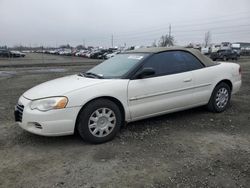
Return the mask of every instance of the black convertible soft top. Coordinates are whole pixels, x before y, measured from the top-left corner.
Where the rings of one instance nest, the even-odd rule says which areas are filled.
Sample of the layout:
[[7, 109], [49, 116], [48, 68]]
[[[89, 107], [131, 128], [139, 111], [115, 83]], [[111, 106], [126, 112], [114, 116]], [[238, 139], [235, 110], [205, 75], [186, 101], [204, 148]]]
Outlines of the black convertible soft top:
[[154, 54], [163, 52], [168, 51], [184, 51], [188, 52], [192, 54], [196, 57], [207, 67], [216, 65], [216, 63], [214, 62], [209, 58], [202, 54], [201, 53], [200, 51], [192, 48], [174, 47], [154, 47], [152, 48], [140, 48], [138, 49], [125, 52], [126, 53], [150, 53]]

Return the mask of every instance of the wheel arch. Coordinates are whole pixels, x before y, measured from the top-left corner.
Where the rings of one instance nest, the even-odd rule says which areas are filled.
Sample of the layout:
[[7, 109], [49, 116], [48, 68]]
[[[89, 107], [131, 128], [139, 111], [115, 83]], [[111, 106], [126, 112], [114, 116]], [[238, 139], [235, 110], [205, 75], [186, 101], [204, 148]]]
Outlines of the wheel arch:
[[214, 88], [221, 83], [225, 83], [229, 86], [231, 91], [232, 91], [233, 87], [233, 86], [232, 82], [228, 79], [224, 79], [220, 81], [215, 85], [215, 87]]
[[[206, 106], [207, 106], [208, 110], [212, 112], [218, 112], [216, 113], [224, 111], [226, 107], [223, 107], [223, 109], [219, 109], [216, 107], [215, 106], [213, 101], [215, 96], [215, 93], [213, 93], [217, 90], [215, 90], [218, 85], [222, 83], [224, 83], [230, 87], [228, 88], [232, 91], [233, 88], [231, 87], [233, 87], [232, 82], [228, 79], [223, 79], [221, 80], [215, 85], [213, 90], [212, 91], [210, 98]], [[229, 93], [229, 101], [230, 103], [230, 98], [231, 96]], [[226, 105], [228, 105], [227, 103]]]
[[121, 101], [114, 97], [108, 96], [100, 96], [102, 97], [97, 97], [90, 100], [84, 104], [78, 113], [76, 118], [74, 131], [76, 134], [76, 129], [79, 122], [79, 116], [82, 111], [86, 106], [87, 105], [92, 102], [99, 99], [106, 99], [111, 101], [115, 103], [119, 108], [121, 112], [122, 116], [122, 121], [125, 122], [125, 116], [126, 118], [125, 109]]

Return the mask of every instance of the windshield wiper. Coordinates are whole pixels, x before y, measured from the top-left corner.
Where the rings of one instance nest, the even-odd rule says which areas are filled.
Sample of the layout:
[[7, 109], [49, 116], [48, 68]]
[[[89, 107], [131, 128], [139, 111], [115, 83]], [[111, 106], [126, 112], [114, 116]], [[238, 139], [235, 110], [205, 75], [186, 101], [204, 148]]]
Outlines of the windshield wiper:
[[103, 75], [102, 77], [101, 75], [90, 72], [86, 72], [84, 73], [80, 73], [79, 76], [89, 77], [90, 78], [94, 78], [103, 79]]

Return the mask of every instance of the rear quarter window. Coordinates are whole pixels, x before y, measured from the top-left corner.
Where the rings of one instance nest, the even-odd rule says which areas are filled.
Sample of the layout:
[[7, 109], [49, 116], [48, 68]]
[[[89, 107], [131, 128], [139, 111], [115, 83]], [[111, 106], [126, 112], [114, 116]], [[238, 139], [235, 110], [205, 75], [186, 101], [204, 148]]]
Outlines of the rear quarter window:
[[204, 68], [204, 64], [196, 57], [190, 53], [188, 52], [183, 52], [185, 51], [179, 53], [183, 54], [182, 55], [185, 62], [186, 63], [189, 70], [195, 70], [199, 69]]

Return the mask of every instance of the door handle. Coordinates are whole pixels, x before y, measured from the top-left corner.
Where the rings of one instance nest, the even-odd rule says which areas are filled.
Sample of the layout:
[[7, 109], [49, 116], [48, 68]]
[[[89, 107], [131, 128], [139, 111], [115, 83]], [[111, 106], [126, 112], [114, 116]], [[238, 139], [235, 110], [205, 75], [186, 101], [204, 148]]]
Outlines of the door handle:
[[184, 82], [191, 82], [192, 80], [192, 78], [187, 78], [182, 81]]

